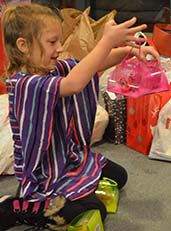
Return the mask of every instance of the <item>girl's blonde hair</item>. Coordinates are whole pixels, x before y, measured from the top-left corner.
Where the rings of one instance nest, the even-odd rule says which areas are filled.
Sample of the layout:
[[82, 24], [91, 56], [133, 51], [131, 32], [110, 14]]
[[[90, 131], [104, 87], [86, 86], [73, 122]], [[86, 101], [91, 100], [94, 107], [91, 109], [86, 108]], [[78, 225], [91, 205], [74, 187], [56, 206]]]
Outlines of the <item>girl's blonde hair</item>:
[[10, 5], [5, 6], [2, 11], [2, 29], [3, 41], [6, 53], [8, 60], [8, 66], [4, 75], [7, 76], [14, 72], [19, 71], [21, 67], [25, 67], [28, 72], [35, 72], [42, 71], [43, 68], [39, 68], [35, 67], [33, 63], [29, 60], [26, 55], [19, 50], [16, 44], [17, 39], [20, 37], [24, 38], [27, 40], [30, 52], [31, 54], [31, 48], [33, 43], [33, 39], [37, 41], [40, 47], [42, 55], [43, 54], [43, 50], [42, 46], [39, 41], [41, 34], [42, 29], [46, 26], [47, 17], [54, 18], [59, 21], [60, 17], [58, 11], [54, 11], [48, 7], [37, 4], [27, 4], [23, 5], [14, 6]]

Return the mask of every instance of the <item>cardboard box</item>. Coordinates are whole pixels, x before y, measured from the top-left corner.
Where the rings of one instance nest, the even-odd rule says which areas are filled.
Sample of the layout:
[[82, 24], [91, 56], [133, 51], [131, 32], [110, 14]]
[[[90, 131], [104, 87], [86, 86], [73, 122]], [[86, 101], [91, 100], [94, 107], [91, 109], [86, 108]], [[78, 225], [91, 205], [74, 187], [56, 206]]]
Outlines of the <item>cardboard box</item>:
[[104, 231], [104, 229], [100, 213], [100, 211], [95, 209], [93, 210], [89, 210], [76, 217], [70, 224], [67, 229], [67, 231]]

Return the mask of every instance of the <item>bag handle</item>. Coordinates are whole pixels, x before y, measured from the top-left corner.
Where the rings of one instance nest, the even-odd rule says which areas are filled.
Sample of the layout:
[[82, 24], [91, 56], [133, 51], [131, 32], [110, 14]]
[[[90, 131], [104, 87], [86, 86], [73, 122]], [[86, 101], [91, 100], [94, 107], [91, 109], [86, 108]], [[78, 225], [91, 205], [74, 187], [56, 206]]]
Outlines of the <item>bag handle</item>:
[[107, 177], [103, 177], [102, 179], [103, 183], [106, 182], [106, 185], [110, 185], [109, 184], [116, 187], [117, 186], [118, 186], [117, 182], [112, 179], [111, 179]]
[[[131, 47], [129, 51], [125, 56], [121, 62], [122, 63], [120, 64], [125, 63], [125, 62], [129, 57], [133, 57], [131, 55], [132, 49], [133, 51], [134, 47]], [[141, 53], [141, 45], [138, 46], [139, 50], [139, 57]]]
[[[135, 36], [135, 37], [139, 38], [140, 36], [145, 39], [147, 38], [145, 34], [142, 32], [140, 31], [136, 33]], [[123, 60], [123, 61], [127, 60], [130, 55], [132, 50], [133, 50], [134, 47], [131, 47], [130, 51], [129, 51]], [[139, 57], [141, 53], [141, 47], [142, 45], [139, 41], [138, 45], [139, 51]], [[147, 42], [145, 41], [146, 42], [142, 44], [144, 44]]]

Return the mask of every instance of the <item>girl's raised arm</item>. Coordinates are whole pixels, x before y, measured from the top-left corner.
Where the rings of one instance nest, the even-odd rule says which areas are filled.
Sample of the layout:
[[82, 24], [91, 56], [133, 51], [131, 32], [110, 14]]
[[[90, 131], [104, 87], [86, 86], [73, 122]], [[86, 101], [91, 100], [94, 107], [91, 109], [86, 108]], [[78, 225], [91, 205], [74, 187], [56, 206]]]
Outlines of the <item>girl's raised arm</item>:
[[142, 30], [146, 28], [145, 24], [136, 27], [132, 27], [135, 23], [137, 18], [133, 18], [123, 23], [116, 25], [115, 21], [113, 20], [109, 21], [105, 26], [103, 35], [101, 39], [93, 50], [76, 65], [70, 72], [67, 76], [67, 77], [62, 80], [60, 86], [60, 95], [63, 96], [67, 96], [78, 93], [84, 88], [91, 79], [95, 73], [99, 70], [102, 64], [108, 56], [113, 48], [125, 43], [130, 42], [139, 42], [139, 38], [137, 38], [133, 35], [137, 32]]

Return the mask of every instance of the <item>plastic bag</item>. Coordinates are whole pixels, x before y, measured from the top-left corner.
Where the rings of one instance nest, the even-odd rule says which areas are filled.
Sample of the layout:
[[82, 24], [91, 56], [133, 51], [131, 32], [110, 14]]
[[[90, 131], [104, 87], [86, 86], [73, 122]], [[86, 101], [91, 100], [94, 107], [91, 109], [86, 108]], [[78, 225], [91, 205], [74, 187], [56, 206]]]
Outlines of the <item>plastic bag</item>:
[[93, 144], [98, 142], [102, 140], [104, 133], [109, 121], [109, 116], [107, 112], [101, 105], [97, 104], [97, 109], [95, 119], [93, 130], [92, 136], [91, 139], [91, 145], [93, 145]]
[[122, 95], [136, 98], [141, 96], [143, 95], [160, 92], [169, 90], [169, 84], [166, 76], [165, 71], [157, 60], [152, 60], [144, 62], [136, 58], [128, 60], [124, 59], [122, 63], [116, 67], [114, 71], [111, 74], [108, 81], [108, 85], [107, 89], [112, 92], [117, 93]]
[[0, 96], [0, 174], [14, 174], [14, 164], [13, 149], [13, 145], [12, 134], [9, 120], [8, 113], [9, 113], [8, 106], [8, 95], [6, 94], [4, 94]]
[[157, 125], [153, 129], [153, 139], [152, 144], [149, 155], [149, 159], [154, 159], [171, 161], [171, 100], [169, 100], [166, 105], [162, 108], [159, 114], [159, 117]]
[[103, 177], [103, 179], [99, 181], [99, 184], [95, 192], [96, 196], [101, 200], [102, 200], [105, 206], [108, 213], [116, 213], [117, 211], [119, 199], [119, 191], [117, 182], [116, 182], [113, 180], [106, 177]]

